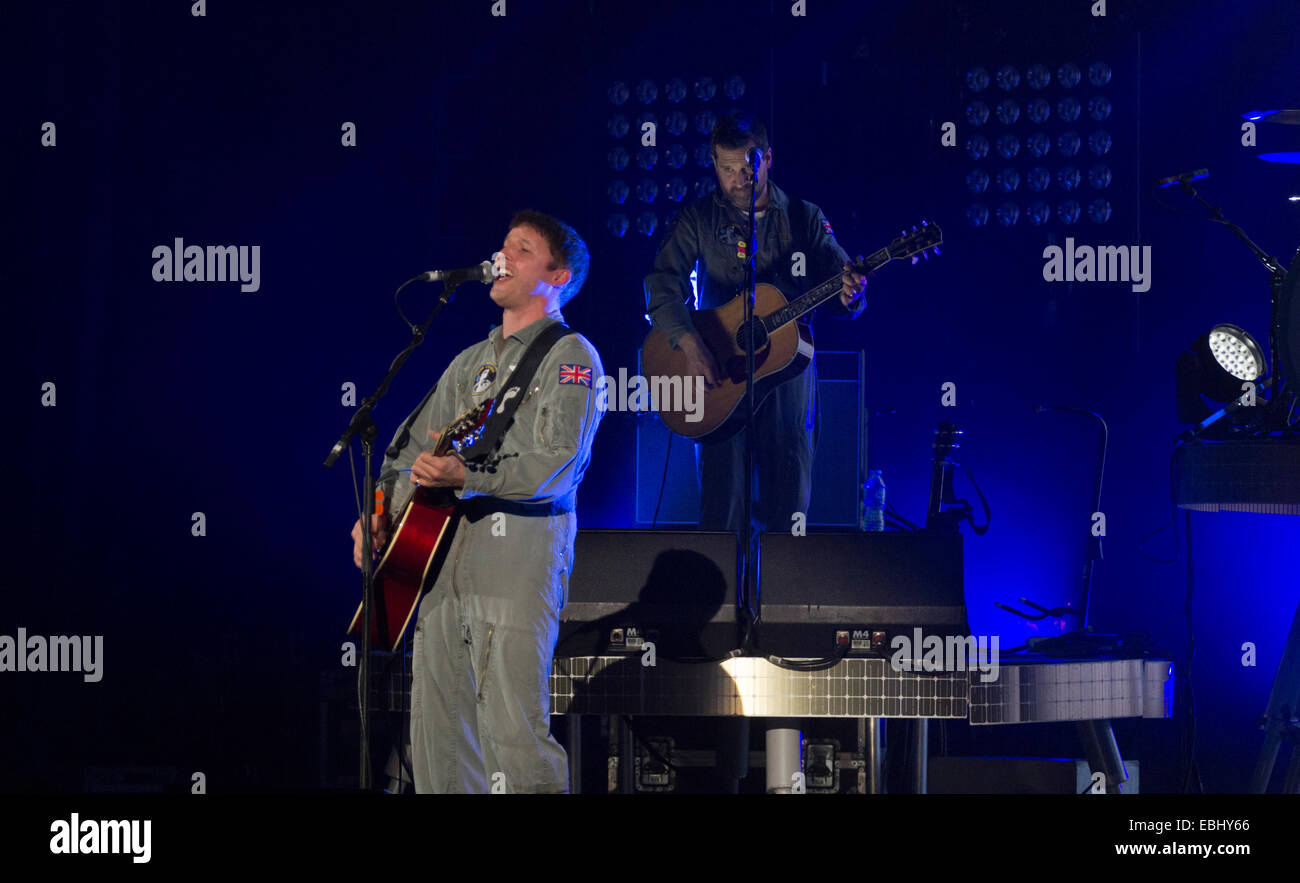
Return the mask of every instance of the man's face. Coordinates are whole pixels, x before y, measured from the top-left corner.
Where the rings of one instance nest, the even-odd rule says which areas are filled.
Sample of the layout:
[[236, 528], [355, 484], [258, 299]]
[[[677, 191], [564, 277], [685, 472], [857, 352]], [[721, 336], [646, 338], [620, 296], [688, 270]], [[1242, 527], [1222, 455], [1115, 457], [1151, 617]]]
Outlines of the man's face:
[[[746, 151], [753, 146], [752, 142], [744, 147], [735, 149], [715, 148], [713, 154], [714, 166], [722, 192], [735, 206], [745, 211], [750, 208], [752, 170], [745, 160]], [[764, 152], [763, 158], [758, 170], [758, 203], [760, 207], [764, 205], [767, 197], [767, 181], [772, 159], [771, 149], [767, 148]]]
[[496, 265], [504, 268], [508, 275], [501, 276], [495, 280], [490, 290], [490, 296], [495, 303], [505, 309], [522, 308], [531, 296], [545, 293], [547, 286], [560, 286], [569, 280], [570, 271], [566, 269], [549, 269], [553, 260], [547, 241], [540, 232], [527, 225], [520, 225], [509, 230], [501, 249], [501, 257], [497, 259]]

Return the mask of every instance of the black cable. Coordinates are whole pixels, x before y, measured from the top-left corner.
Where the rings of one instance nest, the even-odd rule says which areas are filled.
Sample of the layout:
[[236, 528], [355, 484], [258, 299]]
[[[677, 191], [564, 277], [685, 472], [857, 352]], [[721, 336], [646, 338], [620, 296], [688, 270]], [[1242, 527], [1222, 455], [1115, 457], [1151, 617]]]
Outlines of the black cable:
[[418, 327], [407, 318], [401, 308], [399, 301], [399, 296], [402, 290], [413, 282], [420, 280], [420, 275], [409, 279], [397, 288], [394, 293], [394, 306], [399, 316], [411, 331], [416, 331]]
[[668, 440], [666, 447], [665, 457], [660, 487], [652, 521], [651, 530], [655, 529], [664, 491], [666, 486], [666, 480], [669, 467], [669, 461], [674, 433], [670, 429]]
[[[622, 720], [635, 741], [643, 747], [652, 757], [660, 762], [667, 768], [677, 772], [682, 772], [682, 768], [673, 764], [668, 760], [639, 735], [634, 725], [633, 726], [631, 716], [623, 715]], [[631, 757], [627, 760], [631, 762]]]

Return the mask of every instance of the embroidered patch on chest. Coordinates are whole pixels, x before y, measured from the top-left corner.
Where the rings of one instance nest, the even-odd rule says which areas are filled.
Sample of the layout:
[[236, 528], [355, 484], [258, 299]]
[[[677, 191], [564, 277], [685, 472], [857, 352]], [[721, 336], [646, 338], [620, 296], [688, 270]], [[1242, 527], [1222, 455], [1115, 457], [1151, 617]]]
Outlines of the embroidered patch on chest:
[[472, 390], [472, 395], [479, 395], [489, 389], [496, 376], [496, 366], [492, 363], [484, 363], [477, 371], [473, 381]]
[[592, 368], [578, 364], [560, 364], [559, 369], [559, 383], [581, 385], [591, 389], [592, 381]]

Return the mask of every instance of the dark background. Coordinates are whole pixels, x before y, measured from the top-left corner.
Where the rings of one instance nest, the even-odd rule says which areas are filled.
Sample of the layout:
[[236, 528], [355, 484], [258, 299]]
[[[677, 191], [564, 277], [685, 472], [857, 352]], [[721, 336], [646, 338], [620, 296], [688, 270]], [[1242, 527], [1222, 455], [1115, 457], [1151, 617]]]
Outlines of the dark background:
[[[1137, 546], [1171, 519], [1167, 465], [1174, 435], [1174, 357], [1212, 324], [1229, 320], [1267, 340], [1267, 277], [1243, 246], [1171, 190], [1165, 210], [1147, 190], [1156, 177], [1209, 166], [1202, 192], [1286, 263], [1300, 242], [1300, 174], [1255, 154], [1297, 148], [1294, 129], [1260, 124], [1257, 148], [1240, 144], [1243, 111], [1300, 105], [1300, 6], [1289, 0], [1110, 1], [1106, 18], [1092, 18], [1088, 0], [1046, 3], [945, 0], [900, 3], [807, 1], [807, 17], [791, 17], [789, 3], [509, 0], [506, 17], [491, 16], [491, 0], [452, 3], [212, 2], [200, 18], [184, 3], [20, 3], [7, 10], [5, 119], [7, 351], [14, 361], [8, 482], [17, 522], [0, 634], [104, 635], [104, 680], [90, 685], [74, 674], [0, 674], [5, 714], [0, 790], [80, 791], [117, 768], [155, 768], [160, 779], [204, 770], [211, 790], [309, 788], [318, 785], [319, 674], [338, 668], [343, 631], [360, 593], [348, 535], [356, 510], [347, 465], [320, 467], [348, 417], [341, 386], [369, 393], [408, 334], [390, 308], [390, 292], [416, 271], [474, 264], [497, 248], [513, 210], [534, 206], [572, 222], [591, 244], [592, 275], [565, 315], [599, 348], [607, 373], [634, 366], [645, 330], [641, 286], [658, 237], [607, 233], [609, 82], [654, 79], [662, 118], [664, 80], [743, 77], [746, 95], [707, 103], [718, 113], [740, 103], [768, 121], [778, 185], [821, 205], [850, 252], [873, 250], [922, 217], [944, 225], [944, 255], [915, 268], [887, 266], [871, 284], [869, 311], [856, 323], [819, 323], [820, 349], [865, 350], [869, 464], [884, 471], [892, 504], [915, 521], [924, 517], [932, 427], [952, 418], [967, 432], [963, 453], [995, 511], [992, 531], [966, 540], [968, 605], [975, 634], [1000, 634], [1003, 648], [1064, 627], [1058, 620], [1030, 629], [991, 602], [1078, 605], [1096, 437], [1087, 421], [1030, 409], [1045, 400], [1100, 411], [1112, 430], [1103, 502], [1108, 531], [1094, 583], [1092, 624], [1105, 631], [1148, 631], [1183, 662], [1186, 537], [1176, 565], [1150, 561]], [[1115, 70], [1109, 87], [1074, 89], [1114, 101], [1110, 222], [975, 229], [966, 224], [966, 69], [1103, 60]], [[1263, 709], [1298, 593], [1294, 567], [1300, 519], [1227, 513], [1193, 515], [1199, 760], [1207, 791], [1242, 790], [1261, 739], [1253, 720]], [[467, 285], [376, 412], [384, 442], [457, 351], [484, 336], [497, 314], [481, 288]], [[603, 422], [579, 505], [583, 527], [633, 527], [635, 419], [612, 412]], [[177, 237], [191, 244], [261, 245], [261, 291], [246, 294], [234, 283], [154, 283], [152, 249]], [[1151, 245], [1153, 285], [1044, 283], [1042, 249], [1069, 234], [1081, 244]], [[1124, 756], [1143, 760], [1143, 790], [1180, 790], [1177, 722], [1147, 721], [1118, 727]], [[973, 736], [979, 754], [1080, 755], [1059, 733], [1028, 727]], [[424, 316], [437, 289], [419, 285], [403, 295], [409, 315]], [[1168, 529], [1146, 544], [1152, 558], [1175, 557]], [[940, 147], [943, 122], [956, 121], [959, 147]], [[41, 123], [57, 123], [57, 148], [41, 147]], [[956, 383], [958, 407], [940, 408], [942, 383]], [[829, 431], [851, 431], [852, 416], [825, 414]], [[42, 383], [57, 384], [57, 407], [40, 407]], [[343, 121], [357, 124], [357, 147], [340, 146]], [[1259, 647], [1256, 667], [1240, 664], [1245, 641]], [[206, 514], [207, 536], [191, 536], [192, 513]], [[686, 182], [713, 174], [687, 163]], [[687, 150], [708, 138], [687, 130]]]

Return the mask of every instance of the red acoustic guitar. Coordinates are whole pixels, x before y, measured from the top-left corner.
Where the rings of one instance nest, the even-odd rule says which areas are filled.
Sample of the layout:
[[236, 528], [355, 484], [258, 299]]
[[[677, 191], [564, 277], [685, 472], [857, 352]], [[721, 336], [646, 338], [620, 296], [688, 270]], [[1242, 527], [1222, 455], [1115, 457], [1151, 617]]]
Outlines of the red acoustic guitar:
[[[375, 595], [371, 615], [371, 640], [373, 646], [395, 651], [417, 607], [426, 581], [437, 574], [443, 563], [455, 532], [458, 501], [451, 489], [420, 486], [412, 493], [389, 539], [375, 572]], [[460, 416], [443, 430], [432, 453], [436, 456], [447, 456], [453, 449], [458, 451], [474, 443], [481, 435], [485, 422], [492, 412], [493, 399], [488, 400]], [[360, 604], [348, 630], [349, 635], [361, 630], [362, 610]]]

